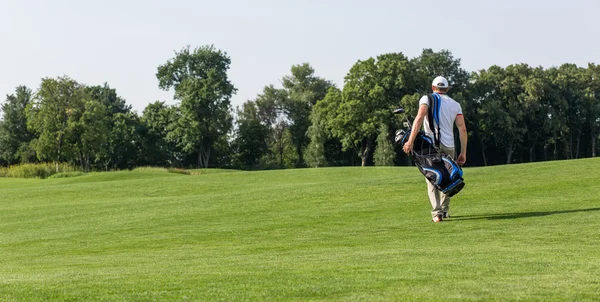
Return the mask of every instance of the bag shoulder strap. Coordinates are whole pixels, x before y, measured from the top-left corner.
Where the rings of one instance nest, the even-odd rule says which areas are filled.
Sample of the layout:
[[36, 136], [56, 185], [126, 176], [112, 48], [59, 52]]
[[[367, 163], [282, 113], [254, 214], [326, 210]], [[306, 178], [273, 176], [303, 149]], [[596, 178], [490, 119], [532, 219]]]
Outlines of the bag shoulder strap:
[[437, 149], [440, 145], [440, 140], [441, 134], [439, 124], [440, 100], [439, 95], [429, 94], [427, 96], [429, 101], [428, 116], [428, 121], [430, 128], [433, 133], [434, 139], [434, 143]]

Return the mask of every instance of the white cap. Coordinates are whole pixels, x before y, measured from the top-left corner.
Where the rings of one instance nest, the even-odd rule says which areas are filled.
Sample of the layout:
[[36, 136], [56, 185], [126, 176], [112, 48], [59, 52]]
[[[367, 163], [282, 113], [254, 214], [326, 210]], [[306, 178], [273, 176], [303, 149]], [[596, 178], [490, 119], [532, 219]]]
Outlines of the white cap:
[[448, 82], [444, 77], [440, 76], [438, 76], [433, 80], [432, 85], [433, 86], [440, 88], [448, 88], [449, 86]]

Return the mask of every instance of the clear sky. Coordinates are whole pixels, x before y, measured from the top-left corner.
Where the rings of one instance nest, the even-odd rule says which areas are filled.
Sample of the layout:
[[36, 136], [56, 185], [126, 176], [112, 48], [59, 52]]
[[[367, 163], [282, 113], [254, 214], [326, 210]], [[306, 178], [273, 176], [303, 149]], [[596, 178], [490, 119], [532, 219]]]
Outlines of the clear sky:
[[67, 75], [84, 84], [95, 85], [107, 82], [140, 113], [148, 103], [158, 100], [173, 104], [172, 92], [160, 91], [155, 75], [157, 66], [164, 63], [186, 45], [197, 46], [212, 44], [231, 55], [232, 63], [229, 75], [239, 92], [231, 99], [234, 106], [254, 97], [268, 84], [280, 85], [280, 78], [288, 74], [291, 65], [308, 62], [315, 68], [317, 75], [331, 80], [342, 88], [344, 76], [356, 61], [389, 52], [401, 52], [410, 57], [418, 56], [423, 48], [446, 49], [462, 60], [462, 67], [469, 71], [483, 69], [495, 64], [503, 66], [518, 63], [549, 67], [571, 62], [584, 67], [589, 62], [600, 63], [600, 27], [598, 16], [600, 0], [497, 0], [457, 0], [453, 1], [381, 0], [362, 1], [348, 0], [230, 0], [197, 1], [187, 0], [102, 0], [0, 0], [0, 101], [18, 85], [26, 85], [35, 90], [39, 87], [41, 78]]

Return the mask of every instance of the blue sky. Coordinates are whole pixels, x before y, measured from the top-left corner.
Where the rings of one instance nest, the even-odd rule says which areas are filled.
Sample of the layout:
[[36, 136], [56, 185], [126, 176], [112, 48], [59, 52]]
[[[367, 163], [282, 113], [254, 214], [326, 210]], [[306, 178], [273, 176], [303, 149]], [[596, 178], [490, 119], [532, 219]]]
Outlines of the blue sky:
[[139, 112], [149, 103], [160, 99], [173, 105], [172, 92], [160, 91], [155, 75], [157, 67], [186, 45], [196, 46], [212, 44], [228, 53], [232, 60], [229, 76], [239, 92], [231, 99], [234, 106], [254, 97], [268, 84], [278, 85], [293, 64], [309, 62], [318, 74], [342, 87], [345, 74], [356, 61], [389, 52], [401, 52], [410, 57], [418, 56], [423, 48], [446, 49], [462, 60], [462, 67], [469, 71], [483, 69], [495, 64], [503, 66], [518, 63], [549, 67], [571, 62], [584, 67], [589, 62], [600, 63], [600, 26], [596, 15], [600, 8], [600, 0], [545, 1], [531, 0], [480, 1], [470, 0], [442, 1], [408, 1], [374, 0], [370, 1], [338, 0], [305, 1], [265, 0], [198, 1], [178, 0], [165, 1], [111, 0], [98, 1], [38, 0], [1, 0], [0, 5], [0, 86], [1, 101], [19, 85], [26, 85], [36, 90], [42, 78], [67, 75], [82, 83], [93, 85], [107, 82]]

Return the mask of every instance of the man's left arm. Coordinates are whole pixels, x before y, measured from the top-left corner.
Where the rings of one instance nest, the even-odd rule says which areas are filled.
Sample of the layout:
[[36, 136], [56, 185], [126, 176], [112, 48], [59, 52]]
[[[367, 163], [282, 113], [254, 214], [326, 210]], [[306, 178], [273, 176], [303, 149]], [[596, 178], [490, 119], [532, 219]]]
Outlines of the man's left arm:
[[463, 114], [458, 114], [455, 120], [455, 123], [459, 131], [461, 146], [461, 152], [458, 157], [457, 159], [457, 163], [461, 166], [465, 164], [466, 162], [467, 142], [468, 134], [467, 136], [467, 131]]

